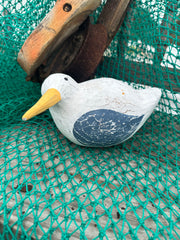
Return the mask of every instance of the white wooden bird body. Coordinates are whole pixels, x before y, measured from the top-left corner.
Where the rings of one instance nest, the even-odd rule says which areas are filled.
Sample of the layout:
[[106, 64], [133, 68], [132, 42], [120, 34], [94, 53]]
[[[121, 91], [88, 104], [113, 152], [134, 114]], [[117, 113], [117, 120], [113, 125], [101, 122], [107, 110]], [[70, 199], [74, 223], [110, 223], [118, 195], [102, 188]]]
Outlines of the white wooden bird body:
[[[160, 100], [161, 94], [161, 90], [157, 88], [135, 89], [133, 87], [122, 81], [109, 78], [102, 78], [91, 80], [81, 83], [77, 83], [69, 76], [60, 73], [50, 75], [43, 83], [41, 92], [44, 97], [49, 89], [54, 89], [60, 97], [54, 101], [45, 100], [52, 103], [46, 105], [39, 113], [48, 108], [57, 127], [67, 138], [78, 145], [94, 147], [106, 147], [120, 144], [134, 135], [146, 121]], [[23, 116], [24, 121], [32, 117], [32, 116], [29, 117], [28, 113], [31, 109]], [[33, 116], [38, 113], [33, 114]]]

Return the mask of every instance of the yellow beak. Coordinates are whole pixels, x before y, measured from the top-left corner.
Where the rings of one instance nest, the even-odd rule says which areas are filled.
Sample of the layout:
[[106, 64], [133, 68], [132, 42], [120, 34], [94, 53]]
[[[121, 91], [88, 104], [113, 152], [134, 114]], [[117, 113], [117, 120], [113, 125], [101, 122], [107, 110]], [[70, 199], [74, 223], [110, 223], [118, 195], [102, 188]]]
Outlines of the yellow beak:
[[26, 121], [39, 114], [43, 112], [49, 108], [53, 106], [61, 100], [61, 96], [58, 90], [51, 88], [52, 89], [48, 89], [46, 92], [33, 107], [32, 107], [23, 115], [22, 120]]

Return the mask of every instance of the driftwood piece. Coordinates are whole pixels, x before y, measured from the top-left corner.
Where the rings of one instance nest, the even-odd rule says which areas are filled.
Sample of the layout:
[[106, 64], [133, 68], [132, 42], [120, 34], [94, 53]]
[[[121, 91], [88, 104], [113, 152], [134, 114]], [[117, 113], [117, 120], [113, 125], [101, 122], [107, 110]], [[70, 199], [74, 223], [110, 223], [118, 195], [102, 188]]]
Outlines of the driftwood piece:
[[132, 1], [133, 0], [108, 0], [101, 13], [98, 19], [98, 23], [103, 24], [105, 27], [108, 34], [108, 38], [107, 45], [108, 47], [110, 43], [114, 37], [118, 30], [122, 24], [126, 14], [129, 10], [129, 6]]
[[56, 5], [29, 37], [26, 41], [19, 53], [18, 57], [18, 61], [22, 67], [27, 73], [28, 75], [26, 79], [29, 80], [43, 82], [46, 77], [53, 73], [62, 72], [72, 76], [77, 82], [81, 82], [91, 78], [100, 62], [103, 55], [103, 53], [110, 43], [118, 30], [123, 21], [131, 0], [108, 0], [105, 5], [96, 24], [90, 24], [89, 21], [83, 21], [96, 6], [100, 5], [100, 1], [96, 2], [93, 0], [83, 2], [72, 0], [66, 4], [64, 0], [62, 1], [57, 1]]
[[[1, 183], [0, 188], [0, 230], [2, 239], [21, 239], [22, 235], [28, 239], [35, 240], [45, 238], [55, 240], [68, 239], [71, 235], [71, 239], [90, 239], [103, 237], [104, 232], [108, 239], [118, 239], [120, 235], [129, 240], [135, 238], [142, 240], [151, 238], [170, 239], [170, 234], [173, 239], [180, 239], [179, 210], [179, 169], [178, 162], [172, 161], [179, 152], [176, 152], [179, 129], [178, 116], [163, 116], [159, 112], [154, 117], [154, 123], [149, 122], [142, 130], [149, 130], [143, 134], [138, 135], [134, 140], [130, 140], [123, 145], [110, 150], [92, 149], [81, 150], [81, 148], [69, 143], [49, 125], [49, 131], [47, 131], [47, 122], [42, 121], [38, 124], [29, 125], [29, 122], [22, 127], [18, 126], [10, 131], [4, 132], [0, 137], [0, 148], [4, 150], [0, 152]], [[120, 74], [121, 79], [133, 80], [136, 75], [137, 82], [162, 87], [178, 92], [180, 91], [179, 79], [180, 70], [160, 67], [163, 73], [154, 72], [154, 66], [149, 64], [126, 61], [119, 64], [118, 60], [105, 58], [103, 65], [114, 68], [116, 64], [116, 69]], [[154, 133], [152, 138], [151, 127], [158, 123], [157, 129], [153, 128]], [[142, 142], [142, 136], [148, 138], [147, 145]], [[57, 138], [61, 138], [61, 145], [57, 145]], [[155, 79], [151, 78], [153, 71]], [[51, 229], [50, 235], [45, 235]], [[155, 150], [149, 149], [150, 145]], [[131, 235], [136, 231], [136, 236]], [[12, 238], [12, 232], [16, 237]], [[162, 82], [166, 79], [172, 80]], [[6, 238], [3, 236], [6, 231]], [[163, 139], [160, 143], [159, 138]]]
[[72, 0], [68, 1], [63, 0], [57, 1], [54, 7], [46, 16], [42, 21], [25, 42], [20, 51], [18, 55], [18, 62], [28, 75], [31, 75], [50, 54], [66, 39], [78, 29], [78, 28], [84, 21], [92, 12], [94, 10], [100, 5], [101, 1], [99, 0], [82, 0], [84, 1], [76, 0]]

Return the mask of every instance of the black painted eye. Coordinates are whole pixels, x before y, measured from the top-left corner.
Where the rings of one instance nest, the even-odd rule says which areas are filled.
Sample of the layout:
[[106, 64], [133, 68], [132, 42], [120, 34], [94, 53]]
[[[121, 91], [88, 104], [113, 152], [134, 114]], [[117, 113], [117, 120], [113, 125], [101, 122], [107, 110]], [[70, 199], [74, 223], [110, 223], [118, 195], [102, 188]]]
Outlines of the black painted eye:
[[68, 78], [65, 77], [64, 80], [68, 81]]

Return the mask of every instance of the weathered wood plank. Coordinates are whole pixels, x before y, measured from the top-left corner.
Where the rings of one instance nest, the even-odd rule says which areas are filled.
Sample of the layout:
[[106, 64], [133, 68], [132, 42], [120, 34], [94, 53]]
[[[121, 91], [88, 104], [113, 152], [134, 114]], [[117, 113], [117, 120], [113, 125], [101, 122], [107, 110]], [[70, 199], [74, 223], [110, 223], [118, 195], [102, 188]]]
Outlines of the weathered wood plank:
[[108, 34], [108, 39], [107, 46], [108, 46], [116, 34], [123, 22], [127, 12], [128, 12], [130, 7], [130, 2], [131, 4], [132, 0], [107, 0], [107, 1], [98, 19], [97, 23], [103, 24], [105, 27]]
[[23, 45], [18, 55], [18, 62], [28, 75], [32, 75], [32, 74], [42, 63], [46, 59], [50, 56], [52, 52], [56, 50], [60, 44], [73, 34], [89, 15], [100, 5], [101, 1], [99, 0], [86, 0], [82, 1], [78, 0], [70, 0], [68, 3], [64, 0], [60, 1], [58, 0], [53, 8], [45, 17], [37, 27], [27, 39]]

